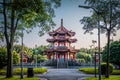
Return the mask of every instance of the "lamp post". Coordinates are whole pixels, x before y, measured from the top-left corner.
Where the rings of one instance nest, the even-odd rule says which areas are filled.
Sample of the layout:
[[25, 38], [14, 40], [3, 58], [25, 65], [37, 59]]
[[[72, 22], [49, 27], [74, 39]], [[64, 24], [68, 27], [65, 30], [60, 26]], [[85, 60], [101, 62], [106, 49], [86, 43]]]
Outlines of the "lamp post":
[[23, 37], [23, 28], [22, 30], [22, 34], [21, 38], [22, 50], [20, 54], [21, 54], [21, 73], [20, 78], [23, 79], [23, 56], [24, 50]]
[[36, 61], [36, 68], [37, 66], [37, 53], [38, 55], [37, 45], [35, 45], [35, 49]]

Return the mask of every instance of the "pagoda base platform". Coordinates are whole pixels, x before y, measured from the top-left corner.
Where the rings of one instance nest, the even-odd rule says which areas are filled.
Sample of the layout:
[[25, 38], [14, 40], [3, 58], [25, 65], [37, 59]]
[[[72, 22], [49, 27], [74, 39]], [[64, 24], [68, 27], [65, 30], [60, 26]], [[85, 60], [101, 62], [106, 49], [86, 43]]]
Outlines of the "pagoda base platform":
[[[42, 66], [53, 66], [57, 68], [69, 68], [69, 66], [79, 66], [80, 64], [76, 62], [78, 61], [74, 60], [70, 60], [63, 62], [62, 63], [57, 61], [58, 60], [49, 60], [47, 61], [42, 63]], [[44, 64], [43, 65], [43, 63], [44, 63]]]

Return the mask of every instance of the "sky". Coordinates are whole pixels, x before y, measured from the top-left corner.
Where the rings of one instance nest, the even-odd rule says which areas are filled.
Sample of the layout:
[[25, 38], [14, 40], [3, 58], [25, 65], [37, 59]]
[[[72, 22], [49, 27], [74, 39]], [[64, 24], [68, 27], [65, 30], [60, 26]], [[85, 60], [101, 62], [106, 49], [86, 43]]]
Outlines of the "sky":
[[[62, 0], [61, 7], [60, 7], [56, 9], [55, 8], [55, 13], [56, 17], [54, 18], [53, 19], [56, 24], [56, 27], [55, 25], [54, 30], [58, 28], [59, 26], [60, 28], [61, 23], [61, 19], [63, 19], [63, 26], [69, 30], [71, 30], [77, 33], [76, 34], [73, 38], [76, 38], [78, 41], [77, 42], [72, 44], [72, 46], [76, 46], [74, 47], [78, 49], [83, 48], [90, 48], [90, 45], [92, 45], [92, 40], [96, 40], [97, 42], [97, 30], [92, 31], [95, 33], [92, 35], [91, 36], [88, 32], [88, 34], [84, 34], [84, 30], [82, 29], [83, 25], [80, 23], [80, 19], [81, 19], [85, 16], [90, 16], [92, 14], [91, 10], [89, 10], [83, 9], [78, 7], [78, 5], [83, 5], [84, 1], [85, 0]], [[25, 32], [24, 39], [24, 43], [27, 47], [34, 48], [36, 44], [38, 46], [42, 45], [46, 45], [50, 44], [46, 41], [46, 39], [51, 38], [47, 33], [44, 36], [40, 37], [38, 35], [38, 29], [36, 28], [37, 29], [33, 29], [32, 33], [28, 34], [25, 31], [24, 34]], [[106, 45], [107, 39], [105, 34], [101, 34], [101, 47], [104, 47]], [[113, 36], [115, 37], [112, 36], [115, 41], [116, 40], [119, 40], [120, 38], [120, 30], [118, 31], [117, 32], [117, 36]], [[97, 46], [97, 45], [98, 44], [94, 45]]]

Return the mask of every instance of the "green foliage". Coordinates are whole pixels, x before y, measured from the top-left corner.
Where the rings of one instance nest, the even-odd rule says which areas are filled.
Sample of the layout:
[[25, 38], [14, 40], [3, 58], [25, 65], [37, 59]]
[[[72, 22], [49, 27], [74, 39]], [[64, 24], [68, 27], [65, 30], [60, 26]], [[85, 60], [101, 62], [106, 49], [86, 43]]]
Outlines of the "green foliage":
[[15, 51], [13, 51], [13, 64], [19, 64], [20, 62], [20, 55]]
[[[119, 80], [120, 78], [120, 76], [111, 76], [108, 78], [102, 77], [102, 80]], [[84, 79], [86, 80], [98, 80], [98, 78], [92, 77], [88, 78]]]
[[[120, 68], [120, 58], [119, 60], [120, 56], [120, 41], [115, 41], [111, 43], [110, 46], [110, 63], [112, 63], [118, 65]], [[103, 51], [102, 58], [103, 61], [106, 61], [107, 57], [107, 45], [106, 45]]]
[[[87, 74], [94, 74], [95, 72], [95, 68], [79, 68], [79, 71], [81, 71]], [[116, 75], [120, 75], [120, 70], [112, 70], [114, 71], [110, 74]], [[98, 67], [96, 70], [96, 71], [98, 75]]]
[[110, 74], [115, 75], [120, 75], [120, 70], [112, 70], [114, 71]]
[[8, 52], [6, 53], [9, 54], [9, 57], [7, 61], [8, 61], [7, 64], [7, 70], [8, 68], [7, 72], [6, 77], [11, 77], [13, 76], [12, 72], [12, 68], [11, 68], [13, 65], [12, 60], [11, 56], [12, 58], [12, 50], [14, 42], [21, 36], [23, 36], [23, 32], [22, 34], [21, 31], [26, 30], [28, 33], [32, 31], [34, 27], [39, 27], [39, 36], [45, 35], [43, 34], [51, 30], [51, 27], [52, 29], [54, 25], [55, 27], [55, 23], [54, 23], [52, 18], [55, 17], [54, 10], [54, 8], [56, 8], [60, 6], [60, 0], [29, 0], [4, 0], [2, 1], [1, 2], [0, 12], [2, 16], [0, 17], [2, 17], [0, 21], [0, 26], [1, 24], [2, 28], [0, 28], [0, 32], [2, 31], [5, 37], [7, 48]]
[[37, 59], [38, 57], [38, 63], [43, 62], [48, 60], [47, 57], [47, 56], [38, 55]]
[[31, 58], [32, 61], [34, 59], [35, 61], [37, 56], [37, 61], [38, 63], [43, 62], [47, 60], [48, 60], [46, 54], [44, 53], [44, 49], [45, 51], [48, 46], [44, 46], [42, 45], [33, 49], [33, 56]]
[[6, 54], [7, 50], [5, 47], [0, 47], [0, 68], [2, 68], [7, 65], [7, 52]]
[[[101, 73], [102, 75], [106, 75], [106, 68], [107, 64], [106, 63], [102, 63], [101, 66]], [[109, 63], [109, 69], [108, 67], [109, 73], [110, 75], [113, 71], [113, 65]]]
[[0, 80], [41, 80], [38, 78], [33, 77], [35, 78], [28, 78], [24, 77], [24, 79], [20, 79], [20, 77], [19, 76], [15, 76], [11, 78], [0, 77]]
[[[0, 47], [0, 68], [2, 68], [7, 65], [7, 58], [8, 60], [7, 55], [7, 51], [6, 47]], [[20, 62], [20, 55], [15, 51], [13, 51], [13, 63], [15, 64], [19, 64]]]
[[85, 63], [85, 59], [81, 58], [82, 59], [78, 59], [80, 63]]
[[90, 61], [91, 55], [84, 52], [80, 52], [76, 54], [76, 58], [80, 60], [80, 59], [84, 59], [86, 63], [89, 63]]
[[[33, 52], [32, 49], [25, 46], [24, 47], [24, 55], [27, 55], [29, 58], [32, 57]], [[13, 50], [14, 50], [18, 53], [20, 53], [22, 49], [22, 46], [20, 45], [15, 45], [13, 46]]]
[[[87, 74], [94, 74], [95, 72], [95, 68], [79, 68], [79, 71], [81, 71]], [[98, 74], [98, 69], [96, 70], [97, 72]]]
[[[37, 74], [42, 74], [48, 71], [48, 69], [46, 68], [34, 68], [34, 73]], [[14, 68], [13, 74], [16, 75], [20, 75], [21, 71], [21, 68], [16, 68], [15, 70]], [[4, 69], [0, 69], [0, 75], [5, 75], [6, 74], [6, 70]], [[26, 76], [27, 72], [27, 68], [23, 68], [23, 72]]]
[[48, 69], [46, 68], [34, 68], [35, 73], [38, 74], [42, 74], [48, 71]]

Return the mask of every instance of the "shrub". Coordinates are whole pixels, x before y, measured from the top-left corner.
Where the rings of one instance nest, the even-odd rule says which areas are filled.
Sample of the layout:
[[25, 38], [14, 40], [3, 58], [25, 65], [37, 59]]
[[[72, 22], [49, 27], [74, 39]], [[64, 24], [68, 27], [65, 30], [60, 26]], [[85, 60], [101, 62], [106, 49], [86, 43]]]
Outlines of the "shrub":
[[[106, 63], [102, 63], [101, 66], [101, 74], [104, 75], [106, 74], [106, 66], [107, 64]], [[109, 63], [109, 73], [110, 75], [113, 71], [113, 65]]]
[[[37, 74], [42, 74], [48, 71], [48, 69], [46, 68], [34, 68], [34, 73]], [[21, 71], [21, 68], [17, 68], [13, 70], [13, 74], [16, 75], [20, 75]], [[0, 75], [5, 75], [6, 74], [6, 70], [4, 69], [0, 69]], [[23, 71], [24, 75], [27, 75], [27, 68], [23, 68]]]
[[36, 74], [41, 73], [41, 74], [47, 72], [49, 70], [46, 68], [34, 68], [34, 70]]

